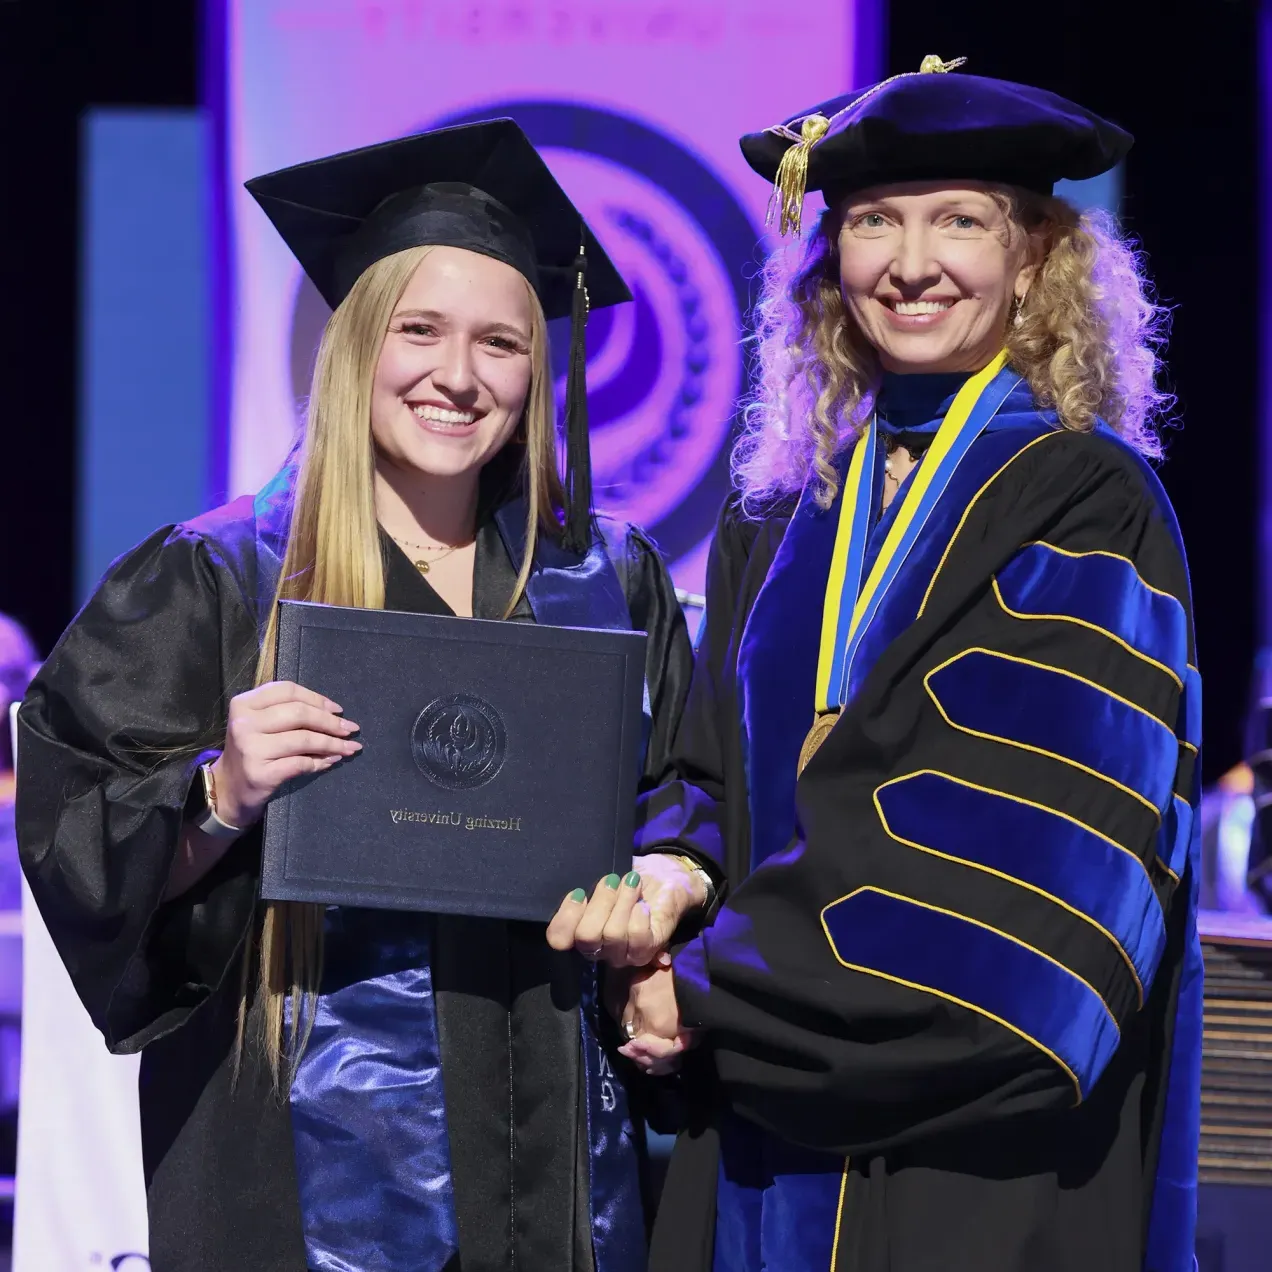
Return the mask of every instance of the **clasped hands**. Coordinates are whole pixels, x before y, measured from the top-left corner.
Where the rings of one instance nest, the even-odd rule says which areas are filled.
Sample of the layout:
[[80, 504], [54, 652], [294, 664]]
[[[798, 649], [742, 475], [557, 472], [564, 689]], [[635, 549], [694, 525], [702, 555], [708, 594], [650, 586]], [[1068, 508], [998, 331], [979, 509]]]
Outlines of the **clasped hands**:
[[611, 875], [600, 881], [589, 898], [581, 887], [565, 898], [546, 930], [549, 945], [556, 950], [576, 950], [588, 959], [609, 965], [605, 1004], [629, 1038], [619, 1051], [650, 1075], [673, 1072], [682, 1054], [693, 1042], [692, 1032], [682, 1028], [667, 946], [684, 916], [707, 902], [703, 883], [679, 859], [661, 854], [649, 854], [626, 876]]

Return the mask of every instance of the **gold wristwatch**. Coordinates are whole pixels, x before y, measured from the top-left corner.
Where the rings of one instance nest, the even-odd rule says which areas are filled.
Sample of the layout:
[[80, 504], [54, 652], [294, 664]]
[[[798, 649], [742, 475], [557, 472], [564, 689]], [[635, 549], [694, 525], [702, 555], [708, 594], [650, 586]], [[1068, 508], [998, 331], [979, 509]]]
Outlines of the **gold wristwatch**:
[[676, 853], [665, 854], [685, 866], [689, 873], [698, 877], [704, 885], [705, 897], [702, 908], [709, 911], [715, 900], [716, 890], [714, 883], [710, 875], [700, 863], [688, 855]]
[[217, 813], [215, 781], [211, 763], [203, 763], [200, 768], [204, 797], [202, 810], [196, 813], [192, 820], [196, 828], [210, 837], [217, 839], [235, 839], [243, 833], [241, 828], [233, 826], [223, 820]]

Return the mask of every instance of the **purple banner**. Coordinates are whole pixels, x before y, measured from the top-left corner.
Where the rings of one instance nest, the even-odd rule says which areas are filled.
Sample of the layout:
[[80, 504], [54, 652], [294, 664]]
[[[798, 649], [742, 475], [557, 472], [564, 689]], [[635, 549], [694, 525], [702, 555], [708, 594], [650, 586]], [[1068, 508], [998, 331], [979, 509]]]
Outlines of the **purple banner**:
[[[589, 378], [598, 505], [648, 528], [667, 552], [680, 587], [701, 591], [708, 539], [728, 485], [727, 448], [748, 369], [742, 324], [762, 243], [768, 189], [741, 161], [737, 137], [849, 86], [854, 73], [869, 73], [870, 51], [854, 41], [853, 0], [812, 0], [794, 7], [741, 0], [622, 3], [615, 0], [530, 0], [461, 4], [444, 0], [230, 0], [228, 28], [228, 130], [236, 315], [228, 480], [231, 495], [255, 489], [274, 471], [294, 434], [326, 310], [241, 185], [250, 176], [303, 160], [446, 123], [510, 114], [527, 130], [632, 286], [636, 303], [596, 314], [589, 329]], [[859, 0], [872, 16], [875, 0]]]

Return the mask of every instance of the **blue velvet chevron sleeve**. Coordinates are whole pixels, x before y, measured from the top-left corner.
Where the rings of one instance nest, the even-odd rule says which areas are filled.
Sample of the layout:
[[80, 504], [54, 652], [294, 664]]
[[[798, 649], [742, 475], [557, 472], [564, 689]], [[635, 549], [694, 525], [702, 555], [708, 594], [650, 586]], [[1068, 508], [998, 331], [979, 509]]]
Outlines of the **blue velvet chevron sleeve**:
[[[794, 840], [737, 886], [715, 924], [676, 959], [676, 986], [684, 1020], [704, 1028], [733, 1108], [788, 1139], [837, 1152], [872, 1150], [1027, 1113], [1053, 1113], [1090, 1102], [1102, 1083], [1122, 1081], [1171, 1030], [1187, 934], [1186, 896], [1200, 729], [1200, 702], [1186, 569], [1173, 516], [1152, 474], [1112, 438], [1057, 434], [1032, 447], [971, 499], [930, 577], [913, 584], [922, 605], [887, 641], [829, 738], [797, 782]], [[766, 780], [753, 756], [752, 784]]]

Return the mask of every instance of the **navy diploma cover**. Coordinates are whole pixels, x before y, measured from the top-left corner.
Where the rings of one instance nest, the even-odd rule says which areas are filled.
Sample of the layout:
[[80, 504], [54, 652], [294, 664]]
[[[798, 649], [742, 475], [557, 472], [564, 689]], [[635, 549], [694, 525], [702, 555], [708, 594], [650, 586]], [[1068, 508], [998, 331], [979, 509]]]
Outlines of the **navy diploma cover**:
[[282, 601], [279, 606], [277, 675], [332, 698], [359, 727], [364, 750], [327, 771], [287, 784], [266, 810], [262, 880], [263, 898], [540, 921], [549, 920], [568, 891], [630, 866], [635, 798], [642, 747], [642, 697], [646, 636], [642, 633], [487, 621]]

